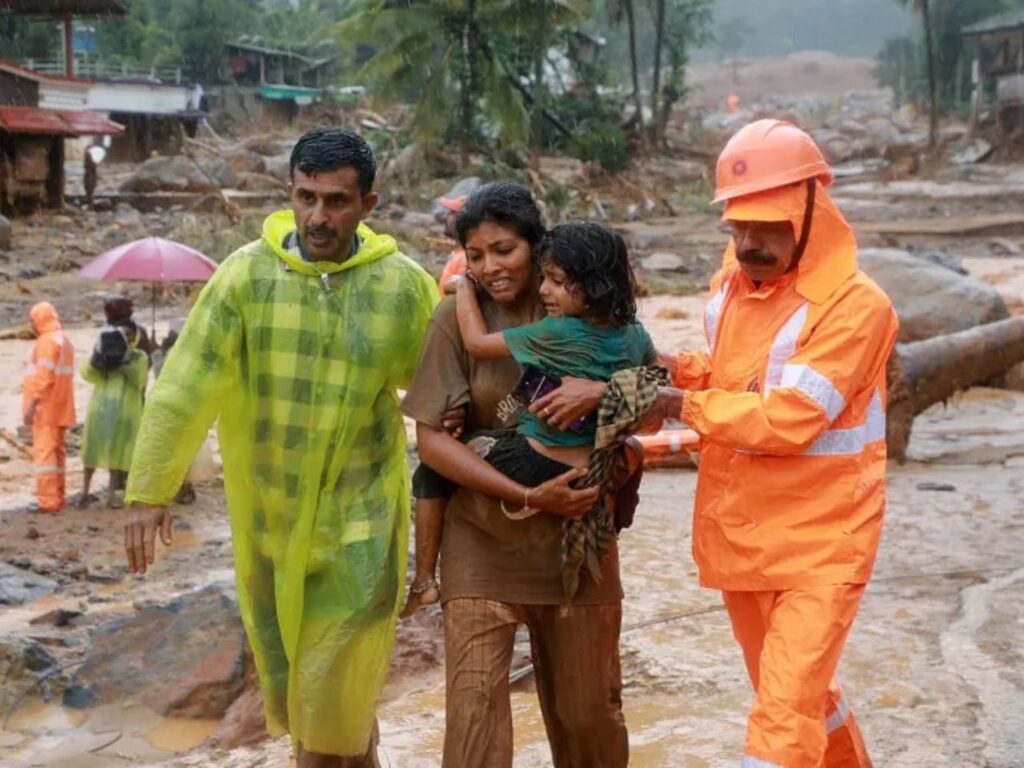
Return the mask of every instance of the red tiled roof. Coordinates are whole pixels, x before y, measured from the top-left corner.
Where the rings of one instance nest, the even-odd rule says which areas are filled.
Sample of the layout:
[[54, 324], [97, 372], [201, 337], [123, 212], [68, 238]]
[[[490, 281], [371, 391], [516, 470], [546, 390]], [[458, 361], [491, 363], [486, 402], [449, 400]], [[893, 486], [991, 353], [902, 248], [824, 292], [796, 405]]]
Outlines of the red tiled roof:
[[124, 127], [99, 113], [87, 110], [59, 110], [31, 107], [0, 106], [0, 128], [10, 133], [27, 134], [80, 136], [89, 135], [120, 135], [124, 133]]

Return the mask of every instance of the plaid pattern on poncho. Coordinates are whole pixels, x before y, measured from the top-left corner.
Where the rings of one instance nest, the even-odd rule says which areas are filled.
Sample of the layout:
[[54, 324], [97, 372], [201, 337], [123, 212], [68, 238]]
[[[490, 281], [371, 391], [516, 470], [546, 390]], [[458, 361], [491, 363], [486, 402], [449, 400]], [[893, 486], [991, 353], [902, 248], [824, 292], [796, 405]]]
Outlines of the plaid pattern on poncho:
[[600, 558], [616, 534], [611, 499], [613, 495], [612, 480], [616, 475], [617, 463], [626, 461], [620, 447], [624, 440], [637, 429], [655, 403], [659, 387], [670, 384], [667, 371], [657, 367], [640, 367], [621, 370], [613, 375], [598, 410], [598, 423], [594, 450], [589, 460], [587, 475], [579, 482], [580, 487], [600, 486], [598, 501], [592, 509], [578, 520], [567, 519], [563, 526], [562, 546], [563, 584], [567, 598], [572, 601], [578, 591], [581, 569], [585, 567], [595, 581], [600, 582]]

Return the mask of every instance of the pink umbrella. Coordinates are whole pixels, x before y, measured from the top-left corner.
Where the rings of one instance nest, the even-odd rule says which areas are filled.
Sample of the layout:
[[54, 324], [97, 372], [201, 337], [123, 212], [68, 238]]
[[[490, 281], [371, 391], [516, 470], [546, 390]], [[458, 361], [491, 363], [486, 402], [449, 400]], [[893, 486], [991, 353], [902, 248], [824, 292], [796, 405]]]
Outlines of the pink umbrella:
[[122, 245], [104, 253], [80, 269], [79, 274], [84, 277], [106, 281], [138, 281], [151, 283], [153, 292], [153, 323], [155, 332], [156, 284], [170, 282], [206, 282], [217, 269], [218, 264], [198, 251], [180, 243], [157, 237], [148, 237]]

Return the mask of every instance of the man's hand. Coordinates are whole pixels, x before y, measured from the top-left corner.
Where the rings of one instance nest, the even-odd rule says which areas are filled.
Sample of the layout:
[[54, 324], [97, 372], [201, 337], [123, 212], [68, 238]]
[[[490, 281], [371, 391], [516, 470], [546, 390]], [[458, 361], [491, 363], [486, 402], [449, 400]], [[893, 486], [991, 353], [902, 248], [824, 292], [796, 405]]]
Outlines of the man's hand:
[[138, 504], [132, 506], [125, 528], [125, 547], [130, 573], [145, 573], [148, 566], [153, 564], [155, 557], [155, 538], [159, 529], [161, 540], [166, 547], [172, 544], [172, 526], [173, 516], [169, 508], [150, 505]]
[[441, 423], [444, 431], [456, 439], [460, 438], [464, 431], [466, 412], [466, 406], [458, 406], [446, 410], [442, 416]]
[[25, 410], [23, 416], [23, 422], [26, 427], [32, 427], [34, 422], [35, 416], [37, 409], [38, 401], [33, 401]]
[[668, 371], [670, 381], [675, 381], [678, 370], [678, 364], [679, 358], [675, 355], [670, 355], [659, 352], [657, 356], [657, 366], [664, 368]]
[[645, 417], [637, 431], [641, 434], [649, 434], [659, 431], [666, 419], [680, 419], [685, 394], [683, 390], [670, 387], [660, 387], [655, 403]]
[[587, 475], [587, 470], [583, 468], [575, 468], [530, 490], [529, 497], [529, 506], [565, 518], [578, 519], [591, 509], [597, 501], [599, 490], [597, 486], [580, 489], [574, 489], [569, 486], [574, 481]]
[[606, 383], [584, 379], [564, 377], [559, 388], [538, 399], [528, 409], [551, 427], [564, 431], [578, 419], [589, 415], [597, 410], [607, 389]]

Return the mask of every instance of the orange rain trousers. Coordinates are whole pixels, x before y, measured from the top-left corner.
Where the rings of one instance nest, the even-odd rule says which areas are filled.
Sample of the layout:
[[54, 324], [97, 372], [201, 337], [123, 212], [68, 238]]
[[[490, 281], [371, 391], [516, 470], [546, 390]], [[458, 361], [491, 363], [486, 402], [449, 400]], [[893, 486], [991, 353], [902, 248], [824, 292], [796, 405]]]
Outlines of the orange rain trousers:
[[735, 636], [742, 649], [750, 680], [756, 693], [756, 702], [749, 715], [743, 768], [872, 768], [859, 728], [834, 679], [839, 659], [865, 590], [864, 584], [842, 584], [781, 591], [722, 592]]
[[42, 512], [57, 512], [63, 508], [65, 501], [65, 474], [66, 458], [65, 427], [61, 426], [44, 425], [37, 423], [33, 425], [33, 456], [35, 468], [37, 501]]

